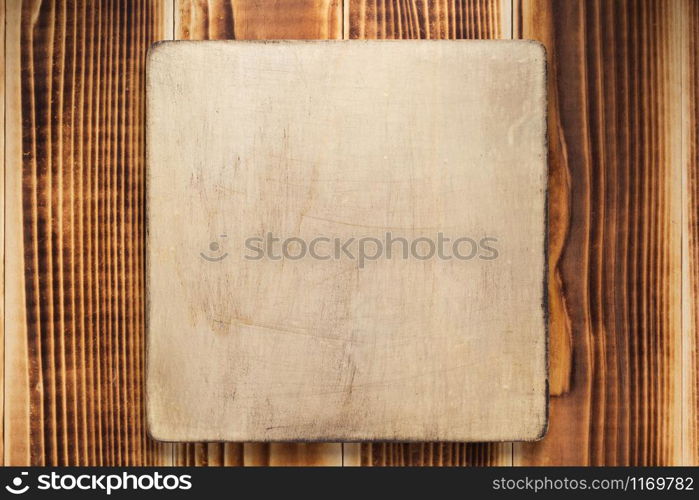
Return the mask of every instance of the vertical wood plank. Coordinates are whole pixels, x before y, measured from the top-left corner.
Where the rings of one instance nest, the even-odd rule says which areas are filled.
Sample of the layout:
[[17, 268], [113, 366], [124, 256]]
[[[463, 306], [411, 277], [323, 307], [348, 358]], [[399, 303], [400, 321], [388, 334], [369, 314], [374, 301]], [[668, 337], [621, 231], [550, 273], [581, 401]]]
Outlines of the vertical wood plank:
[[512, 465], [512, 443], [449, 443], [435, 442], [433, 443], [362, 443], [358, 445], [350, 444], [346, 446], [345, 465], [378, 466], [507, 466]]
[[[341, 0], [275, 0], [261, 4], [253, 0], [211, 0], [207, 1], [189, 0], [175, 0], [175, 34], [177, 39], [198, 40], [233, 39], [341, 39], [343, 35], [343, 6]], [[174, 445], [174, 463], [181, 465], [342, 465], [342, 445], [331, 443], [300, 444], [290, 443], [192, 443]]]
[[144, 67], [147, 48], [166, 34], [164, 1], [128, 0], [92, 2], [77, 0], [63, 2], [26, 0], [7, 2], [6, 83], [6, 256], [5, 421], [5, 462], [9, 465], [106, 465], [159, 464], [170, 460], [166, 446], [148, 440], [144, 423], [142, 397], [144, 315], [143, 299], [144, 185]]
[[[347, 25], [349, 39], [466, 39], [511, 38], [511, 0], [474, 0], [450, 1], [444, 0], [417, 2], [398, 0], [347, 0], [349, 4]], [[345, 444], [344, 465], [398, 465], [415, 466], [419, 465], [438, 466], [461, 465], [511, 465], [512, 445], [508, 443], [480, 443], [476, 444], [450, 443], [365, 443], [360, 445]]]
[[682, 359], [681, 290], [681, 230], [680, 97], [680, 30], [675, 29], [680, 2], [647, 0], [571, 2], [560, 0], [523, 0], [515, 3], [515, 37], [539, 39], [546, 45], [549, 57], [550, 205], [550, 261], [551, 397], [549, 434], [541, 442], [515, 445], [515, 463], [528, 465], [660, 465], [680, 463]]
[[683, 379], [683, 463], [689, 465], [699, 465], [699, 3], [687, 0], [685, 4], [686, 10], [679, 14], [679, 20], [684, 36], [682, 43], [683, 51], [683, 70], [682, 79], [683, 97], [682, 101], [684, 113], [683, 117], [684, 133], [682, 138], [683, 156], [683, 208], [683, 306], [684, 344], [683, 361], [684, 372]]
[[349, 39], [470, 39], [511, 38], [510, 22], [511, 6], [510, 0], [463, 0], [457, 1], [445, 0], [423, 1], [393, 0], [347, 0], [349, 3], [348, 16]]
[[[2, 159], [0, 159], [0, 217], [2, 222], [0, 224], [0, 241], [4, 243], [0, 249], [0, 274], [3, 278], [0, 284], [0, 397], [0, 415], [4, 415], [4, 343], [5, 317], [4, 304], [5, 290], [4, 277], [5, 273], [4, 268], [5, 260], [4, 251], [5, 229], [5, 116], [5, 75], [7, 74], [5, 66], [5, 0], [0, 0], [0, 39], [2, 42], [2, 50], [0, 54], [0, 64], [3, 69], [3, 76], [0, 80], [0, 113], [2, 117], [0, 128], [0, 149], [2, 152]], [[4, 425], [0, 432], [0, 465], [4, 465]]]
[[178, 6], [176, 10], [177, 38], [191, 40], [238, 39], [242, 40], [263, 39], [335, 39], [342, 38], [343, 22], [342, 0], [271, 0], [261, 3], [255, 0], [176, 0]]

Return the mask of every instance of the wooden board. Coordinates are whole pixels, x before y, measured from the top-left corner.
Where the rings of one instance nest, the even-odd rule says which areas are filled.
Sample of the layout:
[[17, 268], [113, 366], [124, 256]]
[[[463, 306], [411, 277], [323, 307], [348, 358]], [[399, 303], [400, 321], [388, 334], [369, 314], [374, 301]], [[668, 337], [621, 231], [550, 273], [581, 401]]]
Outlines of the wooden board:
[[[683, 199], [681, 146], [687, 101], [681, 94], [681, 78], [688, 44], [684, 34], [690, 23], [689, 1], [570, 2], [565, 0], [528, 0], [515, 3], [515, 36], [538, 39], [546, 45], [549, 58], [550, 255], [551, 413], [548, 437], [536, 444], [515, 445], [515, 465], [667, 465], [696, 462], [696, 458], [684, 460], [683, 446], [697, 447], [683, 430], [683, 408], [697, 408], [696, 396], [683, 402], [683, 387], [691, 387], [691, 379], [683, 380], [683, 372], [696, 358], [689, 341], [683, 341], [682, 302], [682, 205]], [[696, 297], [684, 297], [687, 309], [696, 311]], [[688, 206], [690, 213], [696, 213], [696, 204]]]
[[6, 1], [6, 94], [5, 277], [4, 456], [6, 465], [113, 465], [170, 463], [170, 447], [152, 441], [146, 436], [142, 399], [143, 350], [144, 140], [144, 94], [146, 50], [151, 43], [166, 36], [173, 19], [167, 20], [167, 2], [155, 1], [48, 2]]
[[[177, 43], [158, 45], [149, 58], [148, 101], [148, 342], [147, 398], [149, 429], [155, 438], [174, 441], [380, 439], [475, 441], [537, 439], [546, 423], [544, 286], [545, 138], [544, 54], [540, 46], [529, 42], [354, 43]], [[273, 236], [297, 243], [270, 247], [261, 255], [262, 240]], [[406, 255], [376, 256], [377, 245], [400, 253], [402, 237]], [[299, 240], [311, 247], [302, 260], [297, 258]], [[287, 248], [286, 258], [273, 255]]]
[[[71, 342], [56, 343], [50, 357], [25, 348], [28, 338], [48, 343], [51, 323], [69, 339], [73, 330], [61, 327], [59, 314], [48, 314], [52, 290], [46, 276], [37, 282], [37, 304], [45, 313], [41, 328], [25, 322], [23, 288], [38, 278], [32, 260], [17, 251], [25, 227], [34, 228], [33, 209], [46, 202], [46, 196], [22, 201], [21, 182], [33, 185], [32, 159], [22, 160], [21, 139], [26, 134], [41, 143], [70, 123], [47, 108], [52, 118], [38, 124], [17, 110], [24, 99], [46, 102], [46, 60], [59, 60], [64, 39], [68, 54], [75, 39], [84, 47], [87, 78], [75, 113], [95, 117], [98, 110], [131, 108], [132, 99], [143, 106], [143, 86], [129, 86], [129, 92], [117, 93], [97, 85], [97, 62], [102, 74], [129, 54], [144, 54], [152, 40], [175, 36], [181, 38], [243, 38], [251, 36], [306, 38], [327, 33], [327, 37], [459, 38], [510, 37], [512, 25], [516, 36], [542, 40], [556, 70], [548, 72], [556, 93], [550, 92], [549, 119], [553, 124], [550, 156], [555, 172], [566, 172], [564, 187], [551, 188], [550, 198], [570, 192], [569, 213], [592, 213], [591, 204], [584, 205], [586, 179], [594, 179], [597, 193], [610, 167], [604, 162], [596, 168], [564, 167], [581, 156], [567, 144], [575, 143], [583, 118], [598, 94], [578, 91], [585, 87], [578, 73], [594, 59], [568, 55], [564, 47], [591, 47], [610, 43], [609, 34], [627, 39], [625, 57], [604, 60], [604, 72], [590, 72], [590, 83], [600, 79], [619, 88], [613, 99], [623, 104], [623, 95], [637, 95], [648, 85], [607, 70], [623, 61], [663, 61], [662, 75], [683, 73], [682, 87], [663, 77], [654, 85], [683, 90], [673, 102], [682, 105], [682, 162], [662, 163], [668, 168], [682, 170], [682, 178], [658, 183], [665, 188], [674, 183], [673, 198], [682, 202], [682, 217], [660, 217], [682, 227], [682, 270], [682, 299], [681, 340], [675, 318], [672, 334], [646, 345], [648, 355], [627, 355], [611, 338], [643, 339], [653, 328], [615, 328], [593, 337], [581, 328], [552, 326], [552, 390], [552, 427], [546, 439], [535, 446], [515, 445], [516, 464], [662, 463], [699, 464], [699, 402], [697, 272], [697, 119], [697, 3], [691, 0], [621, 1], [612, 15], [600, 7], [610, 2], [586, 2], [586, 10], [569, 10], [582, 2], [526, 0], [346, 0], [335, 4], [313, 0], [296, 0], [289, 16], [291, 1], [193, 0], [65, 2], [65, 19], [59, 2], [52, 21], [50, 1], [5, 1], [6, 16], [6, 210], [5, 349], [5, 463], [9, 465], [65, 463], [70, 464], [117, 464], [116, 448], [134, 450], [126, 455], [133, 464], [177, 463], [197, 465], [248, 464], [480, 465], [513, 463], [511, 443], [437, 443], [289, 444], [195, 444], [155, 447], [138, 433], [116, 435], [104, 426], [87, 435], [79, 429], [98, 415], [126, 412], [134, 423], [139, 405], [120, 408], [103, 396], [74, 419], [63, 419], [58, 398], [51, 397], [52, 379], [73, 392], [73, 379], [63, 377], [60, 363], [52, 367], [48, 359], [70, 358]], [[572, 220], [563, 209], [549, 214], [553, 235], [563, 236], [559, 252], [571, 271], [559, 272], [559, 294], [568, 309], [564, 316], [550, 309], [561, 325], [586, 308], [581, 284], [595, 274], [565, 254], [578, 244], [565, 235], [580, 232], [578, 218]], [[680, 138], [676, 120], [664, 104], [643, 108], [644, 122], [613, 119], [608, 103], [602, 122], [609, 123], [605, 137], [629, 138], [636, 149], [639, 135], [652, 117], [662, 124], [660, 135], [643, 140], [647, 147]], [[135, 112], [132, 136], [120, 124], [99, 135], [89, 123], [72, 131], [87, 159], [107, 148], [130, 150], [131, 139], [141, 137], [143, 112]], [[600, 398], [600, 387], [621, 387], [638, 397], [639, 424], [630, 432], [613, 432], [627, 427], [626, 421], [611, 418], [608, 427], [599, 422], [618, 413], [613, 398]], [[607, 278], [605, 287], [620, 290], [637, 315], [666, 314], [652, 311], [661, 300], [642, 300], [644, 285]], [[626, 367], [621, 376], [599, 378], [594, 394], [587, 373], [600, 372], [601, 364], [588, 355], [591, 344], [600, 352], [603, 340], [606, 358]], [[633, 389], [655, 363], [676, 376], [662, 378], [665, 398]], [[75, 365], [78, 382], [83, 372], [88, 380], [112, 379], [109, 370], [91, 371], [89, 363]], [[628, 157], [641, 167], [628, 173], [657, 172], [644, 148], [643, 157]], [[77, 304], [97, 304], [94, 281], [89, 295], [80, 287], [74, 295]], [[36, 158], [38, 186], [46, 185], [48, 159], [44, 156]], [[122, 373], [133, 383], [134, 401], [141, 401], [141, 385], [127, 364]], [[143, 346], [130, 325], [124, 329], [124, 345]], [[109, 199], [121, 186], [101, 184], [95, 195]], [[105, 223], [89, 217], [82, 227], [92, 235]], [[98, 346], [108, 339], [92, 326], [88, 337]], [[112, 296], [118, 301], [131, 296], [130, 288], [115, 288]], [[623, 191], [606, 182], [605, 197], [624, 196]], [[574, 103], [558, 102], [558, 96], [569, 95], [568, 87], [577, 88]], [[41, 256], [56, 252], [56, 241], [37, 248]], [[74, 23], [75, 13], [85, 10], [92, 24]], [[630, 227], [647, 227], [646, 214], [638, 213]], [[109, 46], [106, 33], [119, 20], [129, 29], [111, 30], [114, 39]], [[647, 245], [639, 238], [627, 246], [632, 255]], [[96, 276], [94, 259], [82, 263], [87, 276]], [[23, 70], [18, 62], [20, 49], [32, 54], [33, 70], [25, 54]], [[650, 450], [640, 453], [599, 454], [600, 450]], [[670, 285], [654, 295], [668, 299], [677, 289]], [[131, 172], [142, 153], [136, 149], [125, 170]], [[55, 459], [52, 450], [70, 448], [77, 452]], [[132, 229], [137, 236], [143, 231], [141, 215], [136, 217]], [[662, 353], [672, 343], [680, 343], [672, 357]], [[58, 223], [44, 218], [47, 227], [62, 232]], [[142, 57], [135, 59], [134, 71], [143, 72]], [[135, 281], [142, 284], [142, 266], [136, 266]], [[560, 266], [552, 245], [550, 266]], [[247, 6], [255, 4], [255, 16], [243, 15]], [[175, 10], [174, 18], [159, 14], [162, 9]], [[75, 202], [81, 205], [89, 199], [85, 191]], [[607, 204], [607, 215], [620, 209]], [[606, 246], [601, 257], [614, 255]], [[669, 44], [677, 50], [656, 50]], [[343, 26], [330, 20], [343, 17]], [[642, 193], [637, 206], [649, 197]], [[30, 33], [36, 47], [30, 51]], [[110, 165], [102, 154], [101, 165]], [[44, 427], [50, 439], [44, 442]]]

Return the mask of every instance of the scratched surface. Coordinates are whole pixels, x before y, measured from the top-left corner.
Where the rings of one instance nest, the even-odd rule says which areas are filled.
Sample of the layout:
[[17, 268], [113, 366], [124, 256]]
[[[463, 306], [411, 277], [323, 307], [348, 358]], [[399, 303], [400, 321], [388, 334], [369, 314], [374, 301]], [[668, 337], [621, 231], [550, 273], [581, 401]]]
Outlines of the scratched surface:
[[[546, 351], [544, 297], [545, 190], [546, 186], [544, 52], [540, 45], [526, 41], [417, 43], [237, 42], [167, 42], [151, 52], [148, 69], [147, 376], [148, 425], [152, 435], [165, 441], [315, 441], [319, 440], [508, 441], [537, 439], [546, 427]], [[273, 244], [268, 235], [294, 242]], [[426, 77], [409, 79], [416, 72]]]

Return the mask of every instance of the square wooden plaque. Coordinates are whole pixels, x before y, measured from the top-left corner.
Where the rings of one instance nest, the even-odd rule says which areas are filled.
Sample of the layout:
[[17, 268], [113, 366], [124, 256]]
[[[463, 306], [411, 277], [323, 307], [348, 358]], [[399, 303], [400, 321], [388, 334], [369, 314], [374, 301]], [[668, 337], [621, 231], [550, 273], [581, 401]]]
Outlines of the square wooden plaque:
[[149, 430], [155, 439], [173, 441], [397, 440], [412, 441], [484, 441], [537, 439], [547, 423], [545, 258], [546, 166], [545, 56], [541, 45], [525, 41], [222, 42], [164, 42], [151, 49], [148, 62], [147, 93], [147, 409]]

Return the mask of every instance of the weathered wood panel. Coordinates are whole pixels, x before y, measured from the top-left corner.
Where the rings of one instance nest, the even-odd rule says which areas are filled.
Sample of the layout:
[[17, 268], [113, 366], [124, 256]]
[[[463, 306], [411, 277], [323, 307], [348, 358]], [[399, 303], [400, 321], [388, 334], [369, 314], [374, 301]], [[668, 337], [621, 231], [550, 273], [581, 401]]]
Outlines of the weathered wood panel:
[[677, 22], [683, 2], [664, 1], [572, 2], [561, 0], [529, 0], [517, 3], [515, 11], [515, 36], [541, 40], [549, 53], [550, 150], [551, 366], [552, 394], [549, 432], [543, 442], [515, 445], [515, 463], [545, 465], [657, 465], [681, 462], [682, 327], [681, 322], [681, 173], [679, 143], [681, 132], [679, 83], [681, 40]]
[[147, 47], [166, 34], [163, 1], [91, 1], [7, 1], [7, 127], [6, 300], [5, 461], [12, 465], [116, 465], [161, 463], [170, 459], [163, 446], [147, 439], [144, 423], [142, 397], [144, 314], [144, 223], [144, 66]]
[[[546, 227], [545, 54], [540, 44], [518, 41], [411, 41], [392, 44], [374, 40], [361, 43], [293, 42], [173, 42], [153, 49], [147, 70], [147, 315], [149, 319], [146, 382], [148, 425], [152, 435], [167, 441], [271, 441], [363, 440], [464, 441], [537, 439], [546, 428], [546, 326], [544, 276]], [[241, 242], [252, 235], [278, 234], [308, 241], [322, 235], [357, 244], [360, 255], [369, 236], [388, 253], [386, 234], [405, 243], [405, 258], [372, 255], [373, 263], [342, 255], [306, 259], [252, 258]], [[458, 242], [466, 236], [488, 235], [500, 251], [479, 249], [474, 240], [473, 258], [458, 254]], [[202, 242], [202, 255], [192, 254], [192, 237]], [[436, 256], [437, 233], [448, 241]]]
[[[460, 39], [511, 38], [510, 21], [511, 6], [509, 1], [493, 0], [479, 0], [415, 2], [400, 0], [347, 0], [347, 31], [350, 39], [390, 39], [429, 39], [452, 38]], [[406, 443], [365, 443], [360, 446], [346, 445], [345, 463], [367, 465], [510, 465], [512, 445], [508, 443], [490, 443], [476, 444], [442, 443], [412, 444]]]

